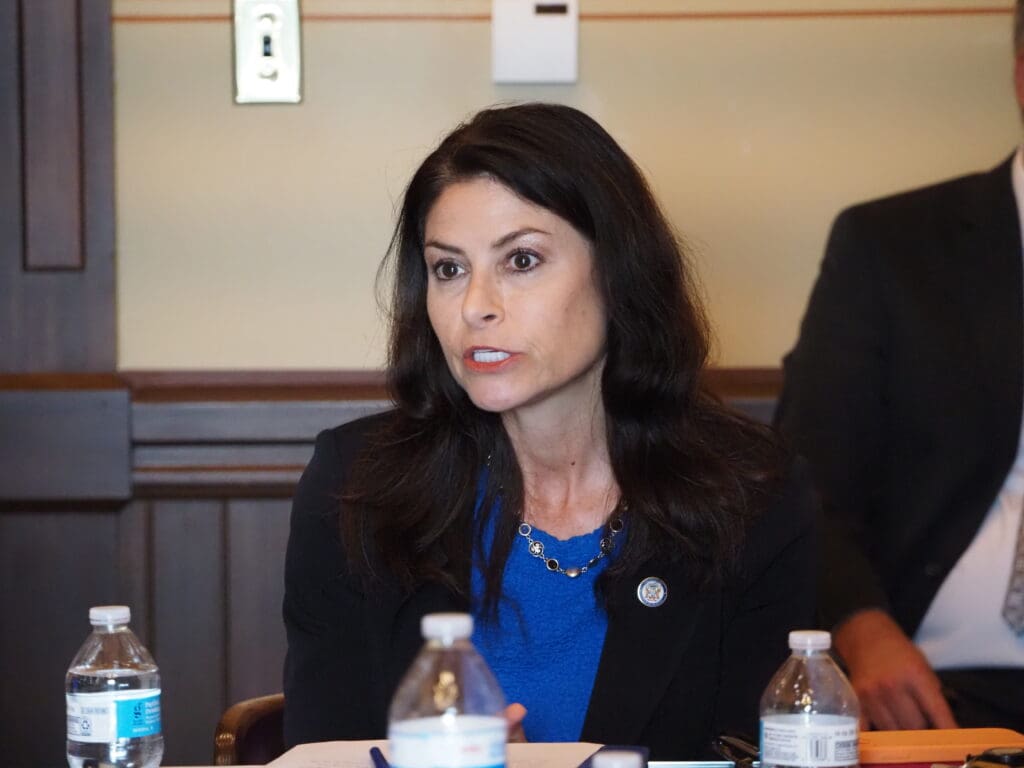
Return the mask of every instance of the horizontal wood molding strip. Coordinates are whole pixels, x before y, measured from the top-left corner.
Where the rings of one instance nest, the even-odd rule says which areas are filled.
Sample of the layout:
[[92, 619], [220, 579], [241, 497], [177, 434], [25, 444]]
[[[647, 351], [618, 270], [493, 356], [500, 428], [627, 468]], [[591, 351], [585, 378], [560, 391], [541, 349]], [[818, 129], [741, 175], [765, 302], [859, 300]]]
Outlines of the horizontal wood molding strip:
[[83, 268], [81, 85], [79, 73], [79, 3], [65, 0], [22, 0], [20, 5], [22, 32], [22, 75], [24, 171], [24, 263], [26, 271]]
[[781, 368], [737, 368], [721, 367], [719, 368], [709, 368], [704, 371], [704, 381], [709, 390], [724, 398], [767, 398], [776, 399], [781, 392], [783, 381], [783, 373]]
[[[0, 374], [0, 411], [5, 424], [25, 426], [5, 432], [12, 438], [0, 447], [0, 459], [6, 449], [9, 472], [0, 475], [0, 498], [127, 498], [130, 492], [141, 497], [281, 497], [290, 495], [310, 456], [319, 431], [389, 407], [383, 371], [125, 371], [118, 374]], [[704, 372], [707, 387], [741, 411], [763, 422], [770, 422], [783, 376], [779, 369], [718, 368]], [[25, 456], [23, 434], [38, 434], [42, 442], [31, 462], [15, 463], [15, 456]], [[80, 457], [98, 456], [98, 446], [105, 446], [106, 470], [88, 467]], [[50, 452], [64, 462], [55, 470]], [[117, 404], [110, 420], [111, 403]], [[39, 423], [52, 425], [40, 431]], [[45, 469], [49, 477], [36, 476]]]
[[250, 443], [311, 443], [320, 430], [385, 408], [388, 401], [354, 400], [333, 401], [203, 402], [134, 403], [132, 409], [133, 437], [134, 444], [220, 443], [236, 445]]
[[150, 469], [133, 470], [134, 498], [149, 499], [178, 498], [182, 499], [269, 498], [291, 498], [304, 467], [203, 467], [185, 468], [173, 472]]
[[[125, 370], [118, 374], [132, 390], [134, 402], [204, 401], [216, 400], [387, 400], [388, 396], [384, 372], [380, 370], [353, 370], [331, 371], [318, 370], [272, 371], [159, 371]], [[704, 379], [710, 390], [723, 397], [778, 397], [782, 383], [782, 371], [778, 368], [717, 367], [705, 370]], [[0, 376], [0, 389], [4, 377]]]
[[[129, 388], [134, 403], [204, 402], [228, 401], [251, 402], [278, 401], [384, 401], [388, 399], [384, 372], [380, 370], [211, 371], [195, 370], [183, 371], [125, 370], [118, 373], [68, 373], [0, 374], [0, 390], [93, 389]], [[751, 397], [776, 398], [781, 390], [783, 376], [780, 368], [753, 368], [720, 367], [707, 369], [703, 377], [709, 389], [724, 398]]]
[[133, 451], [133, 467], [137, 470], [164, 472], [182, 472], [201, 467], [230, 470], [237, 469], [260, 469], [272, 467], [301, 470], [311, 458], [312, 438], [300, 444], [212, 445], [175, 445], [167, 446], [139, 445]]
[[132, 405], [133, 443], [132, 476], [136, 494], [149, 497], [164, 495], [222, 497], [289, 497], [312, 454], [314, 440], [319, 431], [386, 408], [388, 400], [343, 400], [321, 401], [283, 400], [278, 398], [257, 402], [212, 400], [200, 402], [194, 401], [139, 402]]
[[[713, 11], [617, 12], [579, 12], [580, 22], [601, 21], [629, 22], [660, 21], [752, 21], [888, 18], [1010, 15], [1014, 12], [1012, 4], [983, 6], [852, 8], [839, 9], [829, 8], [799, 10], [763, 9]], [[303, 21], [308, 23], [321, 22], [491, 22], [491, 13], [413, 13], [395, 12], [363, 13], [303, 13]], [[117, 23], [231, 23], [231, 15], [222, 13], [186, 14], [169, 12], [164, 14], [144, 13], [119, 13], [112, 18]]]
[[128, 384], [116, 374], [98, 373], [25, 373], [23, 374], [0, 374], [0, 391], [20, 390], [27, 391], [120, 389], [128, 389]]
[[[223, 496], [289, 496], [313, 450], [313, 441], [318, 431], [388, 407], [383, 371], [146, 371], [124, 371], [119, 375], [132, 391], [133, 480], [137, 494], [153, 498], [161, 494]], [[770, 422], [781, 381], [779, 369], [712, 369], [705, 372], [705, 383], [710, 389], [742, 411], [764, 422]]]
[[717, 21], [784, 20], [848, 19], [899, 17], [973, 16], [1008, 15], [1013, 13], [1012, 6], [997, 6], [969, 7], [928, 7], [866, 8], [795, 10], [706, 11], [594, 13], [580, 13], [580, 21]]
[[368, 370], [295, 370], [291, 371], [271, 370], [228, 371], [188, 370], [162, 371], [124, 370], [119, 374], [132, 390], [134, 402], [163, 402], [209, 400], [239, 400], [258, 401], [297, 400], [375, 400], [387, 399], [384, 371]]

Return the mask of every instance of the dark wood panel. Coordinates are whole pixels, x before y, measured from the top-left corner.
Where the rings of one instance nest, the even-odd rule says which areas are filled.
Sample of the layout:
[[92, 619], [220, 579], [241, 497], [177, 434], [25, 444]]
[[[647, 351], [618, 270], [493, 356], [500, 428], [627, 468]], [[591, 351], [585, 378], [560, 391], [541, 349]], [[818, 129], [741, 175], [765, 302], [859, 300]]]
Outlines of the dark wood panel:
[[[52, 681], [41, 687], [34, 679], [0, 688], [0, 740], [11, 765], [59, 765], [63, 763], [63, 704], [60, 696], [63, 672], [88, 630], [84, 616], [90, 605], [114, 601], [132, 606], [134, 629], [153, 652], [163, 674], [167, 764], [209, 764], [213, 726], [225, 706], [240, 698], [279, 690], [284, 641], [280, 613], [283, 553], [287, 538], [289, 496], [318, 430], [386, 405], [382, 400], [348, 395], [379, 372], [351, 372], [361, 383], [336, 372], [270, 375], [242, 373], [215, 374], [210, 382], [169, 377], [176, 397], [163, 397], [168, 390], [112, 374], [0, 375], [0, 398], [30, 394], [55, 398], [42, 421], [27, 417], [21, 408], [0, 409], [0, 443], [6, 434], [23, 447], [53, 430], [47, 419], [63, 420], [60, 399], [106, 395], [104, 387], [143, 386], [123, 397], [145, 392], [155, 396], [133, 404], [133, 500], [122, 507], [98, 506], [85, 510], [81, 501], [19, 503], [5, 497], [0, 486], [0, 613], [28, 617], [25, 634], [0, 634], [3, 658], [23, 658]], [[720, 371], [710, 380], [735, 406], [767, 416], [774, 402], [771, 371]], [[98, 425], [79, 429], [87, 443], [76, 450], [83, 457], [105, 430]], [[10, 413], [22, 414], [18, 426], [6, 419]], [[331, 399], [311, 396], [328, 387]]]
[[82, 139], [80, 121], [79, 42], [78, 2], [66, 0], [22, 0], [21, 5], [24, 180], [24, 263], [26, 269], [80, 269], [84, 266], [82, 248]]
[[[18, 2], [3, 0], [0, 4], [0, 350], [15, 349], [15, 330], [19, 327], [20, 305], [11, 300], [11, 289], [3, 286], [19, 279], [22, 266], [22, 248], [24, 236], [22, 226], [23, 199], [22, 194], [20, 81], [21, 83]], [[3, 364], [11, 354], [0, 351], [0, 371], [10, 367]]]
[[151, 650], [161, 670], [163, 723], [165, 742], [164, 764], [208, 764], [211, 756], [213, 729], [226, 703], [225, 580], [223, 507], [219, 502], [197, 501], [164, 501], [152, 504], [152, 608], [153, 637]]
[[249, 693], [279, 690], [284, 641], [280, 613], [283, 585], [282, 571], [290, 501], [282, 500], [233, 501], [227, 525], [224, 503], [204, 500], [137, 501], [120, 509], [105, 507], [84, 511], [72, 508], [18, 507], [10, 503], [0, 517], [0, 614], [18, 617], [19, 631], [0, 633], [0, 654], [35, 674], [9, 678], [0, 689], [0, 743], [4, 744], [5, 766], [63, 765], [63, 675], [75, 651], [88, 635], [87, 609], [90, 605], [116, 603], [132, 606], [132, 627], [153, 653], [162, 671], [167, 764], [209, 764], [214, 724], [228, 703]]
[[[113, 371], [116, 365], [114, 295], [113, 120], [110, 0], [3, 0], [0, 4], [0, 372], [59, 371]], [[41, 245], [51, 234], [62, 242], [73, 232], [78, 248], [48, 250]], [[80, 262], [81, 269], [24, 270], [29, 261], [35, 266], [64, 267]], [[69, 214], [71, 197], [77, 198], [77, 214]], [[76, 43], [67, 45], [72, 21]], [[70, 111], [68, 98], [80, 106]], [[25, 228], [26, 219], [31, 221], [31, 234]], [[67, 122], [58, 117], [71, 111]]]
[[772, 424], [777, 402], [775, 397], [736, 397], [734, 398], [725, 398], [726, 402], [735, 409], [755, 420], [767, 425]]
[[86, 266], [92, 273], [89, 289], [81, 297], [88, 315], [102, 317], [102, 322], [91, 323], [87, 328], [92, 346], [109, 350], [110, 364], [90, 370], [112, 371], [116, 368], [114, 315], [115, 285], [114, 255], [116, 244], [114, 177], [115, 140], [114, 135], [113, 40], [110, 0], [78, 0], [80, 24], [80, 71], [83, 84], [82, 114], [83, 212], [83, 237]]
[[129, 402], [127, 390], [63, 391], [28, 391], [0, 390], [0, 500], [127, 500], [131, 494]]
[[281, 612], [284, 588], [283, 567], [289, 527], [290, 500], [232, 500], [228, 506], [227, 548], [229, 609], [228, 614], [228, 645], [230, 649], [227, 692], [229, 701], [233, 703], [242, 699], [280, 691], [282, 686], [282, 672], [286, 644]]
[[137, 403], [132, 407], [133, 435], [136, 442], [145, 444], [196, 443], [311, 442], [320, 430], [388, 407], [385, 401], [365, 401], [299, 402], [199, 402]]
[[[131, 457], [126, 459], [129, 420], [124, 411], [126, 392], [90, 389], [108, 383], [125, 383], [126, 379], [109, 374], [0, 374], [0, 476], [0, 499], [128, 499], [129, 493], [128, 466], [136, 494], [152, 498], [159, 495], [274, 496], [289, 495], [309, 457], [314, 436], [322, 429], [389, 407], [385, 400], [335, 400], [331, 401], [270, 399], [262, 402], [220, 400], [195, 402], [178, 400], [135, 403], [131, 409]], [[719, 370], [711, 377], [732, 405], [758, 419], [769, 422], [774, 409], [774, 396], [732, 394], [746, 391], [771, 393], [778, 382], [777, 371]], [[277, 385], [292, 393], [303, 384], [281, 382]], [[55, 389], [80, 384], [82, 391]], [[198, 389], [192, 394], [200, 398], [206, 391]], [[35, 387], [27, 392], [13, 387]]]
[[312, 453], [313, 439], [320, 430], [387, 407], [382, 401], [350, 401], [185, 402], [179, 401], [138, 403], [133, 406], [133, 482], [136, 495], [148, 497], [198, 495], [217, 497], [289, 497]]
[[147, 648], [151, 648], [154, 637], [152, 615], [153, 590], [152, 565], [153, 537], [151, 503], [147, 501], [134, 501], [122, 510], [117, 531], [117, 540], [119, 564], [118, 577], [118, 600], [132, 608], [132, 628]]
[[12, 509], [0, 515], [0, 613], [3, 629], [0, 633], [0, 655], [5, 673], [0, 690], [0, 742], [3, 746], [3, 765], [13, 766], [66, 765], [64, 741], [65, 705], [63, 693], [64, 675], [75, 653], [91, 631], [88, 619], [89, 606], [116, 603], [120, 598], [117, 586], [117, 533], [118, 515], [116, 510], [62, 510]]

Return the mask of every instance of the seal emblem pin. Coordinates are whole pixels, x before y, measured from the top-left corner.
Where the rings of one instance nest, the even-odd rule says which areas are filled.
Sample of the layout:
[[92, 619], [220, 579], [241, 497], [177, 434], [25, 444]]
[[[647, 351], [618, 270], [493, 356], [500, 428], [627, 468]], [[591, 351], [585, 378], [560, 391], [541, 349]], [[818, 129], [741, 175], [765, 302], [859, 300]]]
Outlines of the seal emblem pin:
[[641, 581], [637, 589], [637, 596], [640, 602], [644, 605], [651, 608], [658, 607], [664, 603], [667, 598], [668, 589], [666, 584], [662, 579], [655, 577], [647, 577]]

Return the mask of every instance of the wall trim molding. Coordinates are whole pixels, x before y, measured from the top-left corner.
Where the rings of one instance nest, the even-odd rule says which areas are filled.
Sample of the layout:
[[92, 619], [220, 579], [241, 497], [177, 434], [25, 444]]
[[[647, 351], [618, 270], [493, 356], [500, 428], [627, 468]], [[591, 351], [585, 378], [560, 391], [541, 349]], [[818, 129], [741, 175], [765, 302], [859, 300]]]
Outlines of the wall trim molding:
[[[92, 427], [77, 430], [67, 414], [76, 414], [83, 425], [91, 425], [97, 400], [124, 403], [117, 415], [120, 430], [102, 429], [107, 438], [116, 433], [120, 448], [107, 451], [119, 498], [279, 498], [291, 496], [320, 430], [387, 408], [390, 402], [383, 370], [126, 370], [115, 373], [68, 373], [0, 374], [0, 420], [51, 419], [53, 433], [65, 423], [80, 440], [93, 440]], [[712, 368], [704, 373], [708, 390], [760, 421], [770, 421], [783, 378], [780, 368]], [[0, 450], [22, 457], [24, 467], [45, 466], [55, 450], [51, 443], [39, 443], [33, 456], [24, 455], [26, 443], [15, 429], [6, 442], [0, 434]], [[50, 501], [92, 498], [106, 494], [72, 484]], [[86, 447], [64, 437], [57, 443], [75, 446], [66, 459], [71, 468]], [[27, 486], [14, 495], [31, 502], [35, 486]], [[96, 468], [87, 476], [101, 476]]]
[[382, 370], [368, 369], [344, 370], [123, 370], [118, 374], [132, 391], [134, 402], [160, 402], [202, 400], [376, 400], [387, 398], [385, 375]]
[[0, 373], [0, 391], [12, 391], [99, 390], [125, 389], [129, 386], [121, 377], [113, 373], [61, 372], [59, 373]]
[[[130, 389], [133, 402], [212, 401], [232, 400], [267, 401], [292, 400], [387, 400], [385, 373], [379, 369], [318, 370], [129, 370], [113, 373], [65, 373], [0, 374], [0, 390], [41, 390]], [[714, 367], [705, 370], [705, 379], [710, 390], [723, 397], [778, 397], [782, 383], [781, 368], [755, 367]]]
[[[665, 11], [579, 12], [580, 22], [639, 22], [662, 21], [688, 22], [703, 21], [760, 21], [855, 20], [881, 18], [1001, 16], [1013, 14], [1013, 5], [991, 5], [987, 6], [888, 7], [797, 9], [764, 9], [713, 11]], [[366, 13], [324, 12], [302, 14], [304, 23], [425, 22], [463, 22], [490, 23], [490, 12], [471, 13], [385, 12]], [[232, 15], [221, 13], [167, 13], [118, 12], [113, 17], [113, 22], [119, 24], [188, 23], [232, 23]]]

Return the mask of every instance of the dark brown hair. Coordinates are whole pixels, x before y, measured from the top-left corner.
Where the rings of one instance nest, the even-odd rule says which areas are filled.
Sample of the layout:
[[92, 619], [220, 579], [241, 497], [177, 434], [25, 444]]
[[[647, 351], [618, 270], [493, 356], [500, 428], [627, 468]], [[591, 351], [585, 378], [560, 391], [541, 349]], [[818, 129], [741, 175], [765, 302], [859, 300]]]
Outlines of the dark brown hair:
[[1024, 53], [1024, 0], [1016, 0], [1014, 17], [1013, 40], [1015, 54], [1019, 54]]
[[700, 379], [708, 352], [708, 329], [682, 250], [638, 168], [603, 128], [579, 110], [560, 105], [532, 103], [484, 110], [449, 134], [418, 168], [406, 190], [386, 265], [392, 278], [388, 379], [397, 412], [364, 453], [346, 489], [342, 517], [343, 540], [356, 570], [412, 588], [426, 581], [439, 581], [466, 595], [472, 558], [484, 552], [483, 531], [492, 512], [496, 514], [486, 570], [485, 606], [492, 611], [500, 594], [503, 571], [523, 502], [523, 484], [517, 461], [499, 416], [476, 408], [450, 374], [427, 315], [423, 242], [425, 219], [444, 188], [459, 181], [487, 176], [567, 221], [592, 244], [597, 280], [606, 307], [606, 356], [601, 383], [611, 466], [630, 511], [626, 535], [608, 575], [631, 571], [656, 554], [688, 562], [697, 584], [713, 583], [736, 558], [755, 496], [768, 489], [778, 476], [779, 453], [769, 431], [732, 412], [704, 392]]

